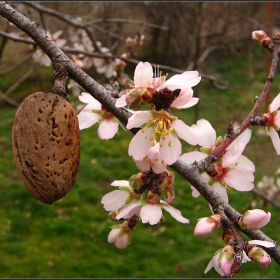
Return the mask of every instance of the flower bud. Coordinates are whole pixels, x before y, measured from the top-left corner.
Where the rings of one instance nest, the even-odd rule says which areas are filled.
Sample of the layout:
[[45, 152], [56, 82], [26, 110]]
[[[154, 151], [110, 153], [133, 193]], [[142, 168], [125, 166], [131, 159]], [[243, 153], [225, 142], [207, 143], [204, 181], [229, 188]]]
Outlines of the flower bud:
[[210, 233], [221, 225], [221, 217], [219, 214], [215, 214], [209, 217], [206, 217], [199, 219], [194, 231], [194, 235], [205, 236], [211, 235], [210, 234]]
[[252, 247], [248, 249], [248, 256], [251, 260], [256, 262], [260, 264], [261, 266], [265, 266], [266, 267], [271, 261], [270, 256], [266, 251], [261, 248], [256, 246], [252, 246]]
[[239, 216], [238, 222], [240, 226], [240, 227], [244, 228], [253, 229], [258, 229], [264, 226], [269, 222], [271, 218], [271, 214], [270, 212], [266, 213], [266, 212], [260, 209], [256, 209], [252, 210], [247, 210], [240, 218]]
[[267, 35], [263, 30], [259, 30], [257, 31], [253, 31], [252, 34], [252, 39], [257, 41], [262, 42], [267, 36]]
[[222, 250], [219, 257], [219, 260], [218, 260], [220, 268], [225, 275], [226, 276], [230, 276], [231, 274], [231, 269], [234, 259], [234, 250], [232, 246], [230, 245], [226, 245]]
[[114, 243], [117, 248], [119, 249], [123, 249], [127, 247], [127, 245], [129, 245], [131, 237], [131, 233], [132, 231], [128, 226], [127, 221], [125, 221], [125, 222], [119, 225], [113, 226], [111, 231], [108, 236], [108, 242], [110, 243]]

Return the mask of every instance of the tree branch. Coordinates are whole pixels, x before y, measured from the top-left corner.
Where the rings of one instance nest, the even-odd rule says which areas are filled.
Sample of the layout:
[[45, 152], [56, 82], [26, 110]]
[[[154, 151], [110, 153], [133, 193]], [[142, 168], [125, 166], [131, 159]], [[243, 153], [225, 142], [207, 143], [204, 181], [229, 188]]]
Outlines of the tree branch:
[[[44, 30], [36, 23], [27, 18], [4, 2], [0, 2], [0, 15], [13, 23], [33, 39], [46, 53], [49, 56], [53, 63], [63, 63], [70, 78], [74, 80], [96, 99], [109, 110], [126, 126], [128, 119], [131, 115], [125, 108], [115, 108], [115, 100], [104, 87], [97, 82], [78, 67], [68, 57], [57, 45], [46, 36]], [[207, 184], [201, 176], [197, 166], [187, 164], [181, 160], [179, 160], [170, 167], [194, 186], [213, 208], [222, 208], [231, 221], [235, 221], [240, 214], [228, 204], [224, 202], [220, 196]], [[260, 230], [242, 230], [243, 233], [253, 239], [273, 241]], [[274, 248], [266, 249], [276, 262], [280, 264], [280, 249], [278, 245]], [[251, 116], [255, 114], [260, 103], [260, 100], [254, 108], [246, 120], [242, 124], [240, 129], [244, 129], [251, 117]], [[271, 83], [271, 79], [268, 79], [265, 88], [261, 97], [263, 99]], [[271, 70], [270, 78], [273, 74]]]

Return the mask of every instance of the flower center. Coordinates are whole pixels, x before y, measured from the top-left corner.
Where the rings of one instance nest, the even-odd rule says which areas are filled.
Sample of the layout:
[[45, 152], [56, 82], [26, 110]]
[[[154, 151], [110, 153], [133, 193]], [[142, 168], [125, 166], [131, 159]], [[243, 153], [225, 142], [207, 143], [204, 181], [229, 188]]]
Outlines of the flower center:
[[[150, 137], [150, 141], [152, 141], [152, 146], [156, 145], [156, 140], [158, 143], [160, 139], [165, 140], [170, 134], [174, 129], [172, 125], [172, 121], [177, 117], [170, 116], [165, 110], [162, 110], [158, 111], [152, 111], [150, 112], [154, 112], [155, 117], [153, 118], [149, 118], [147, 122], [146, 121], [146, 126], [142, 130], [144, 133], [146, 127], [153, 126], [154, 130], [154, 135]], [[172, 144], [172, 140], [171, 137], [169, 137], [168, 141], [168, 145], [170, 148]], [[162, 143], [160, 143], [160, 147], [162, 147]]]

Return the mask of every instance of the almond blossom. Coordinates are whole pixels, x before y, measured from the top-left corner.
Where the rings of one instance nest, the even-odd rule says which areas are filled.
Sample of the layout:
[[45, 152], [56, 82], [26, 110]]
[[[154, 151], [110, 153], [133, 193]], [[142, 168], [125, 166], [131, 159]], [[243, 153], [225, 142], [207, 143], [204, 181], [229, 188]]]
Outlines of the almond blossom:
[[164, 164], [173, 164], [180, 157], [182, 148], [178, 136], [192, 145], [196, 145], [197, 141], [195, 136], [190, 127], [176, 117], [170, 114], [165, 110], [156, 111], [152, 110], [150, 111], [136, 111], [129, 119], [126, 128], [129, 129], [140, 127], [141, 128], [132, 139], [130, 143], [128, 152], [130, 156], [132, 156], [135, 161], [143, 160], [148, 154], [151, 148], [152, 147], [159, 143], [159, 155], [163, 161]]
[[[230, 268], [230, 261], [228, 257], [229, 262], [226, 262], [226, 260], [224, 260], [221, 265], [221, 260], [223, 256], [221, 256], [221, 253], [226, 251], [223, 251], [223, 247], [214, 254], [214, 256], [208, 264], [204, 272], [205, 274], [212, 268], [213, 268], [222, 276], [230, 276], [230, 272], [229, 274]], [[264, 256], [263, 258], [259, 257], [258, 259], [257, 255], [255, 255], [250, 259], [247, 255], [245, 251], [243, 249], [243, 256], [242, 263], [245, 263], [252, 260], [256, 262], [260, 259], [259, 263], [261, 264], [265, 264], [269, 263], [267, 261], [268, 257]], [[273, 242], [257, 240], [253, 240], [246, 242], [248, 248], [252, 247], [249, 245], [258, 245], [263, 246], [267, 248], [271, 248], [276, 246]]]
[[189, 223], [189, 220], [183, 217], [180, 211], [174, 208], [164, 201], [160, 199], [159, 195], [153, 193], [149, 191], [146, 199], [141, 199], [137, 201], [133, 201], [121, 209], [120, 209], [119, 213], [116, 217], [116, 219], [120, 219], [127, 218], [131, 217], [133, 215], [137, 215], [141, 217], [142, 223], [148, 223], [151, 225], [157, 224], [163, 218], [162, 209], [170, 213], [173, 218], [182, 223]]
[[125, 249], [130, 242], [132, 230], [129, 228], [127, 220], [122, 223], [123, 224], [112, 226], [112, 229], [108, 236], [108, 242], [110, 243], [114, 243], [117, 248], [120, 249]]
[[115, 116], [110, 112], [103, 107], [100, 102], [95, 99], [88, 93], [82, 92], [78, 97], [80, 101], [87, 104], [78, 115], [79, 125], [80, 130], [85, 129], [90, 127], [96, 123], [99, 123], [98, 134], [100, 138], [105, 140], [113, 138], [117, 132], [119, 127], [119, 122]]
[[[253, 173], [255, 170], [254, 164], [246, 157], [242, 155], [242, 153], [251, 136], [251, 130], [247, 129], [228, 146], [223, 156], [217, 161], [212, 164], [212, 173], [208, 174], [203, 172], [202, 176], [206, 182], [210, 184], [217, 193], [222, 197], [225, 202], [228, 202], [227, 188], [232, 188], [241, 191], [249, 191], [253, 189], [254, 185], [253, 183], [254, 179]], [[192, 162], [202, 160], [208, 156], [215, 147], [219, 145], [222, 141], [221, 137], [216, 138], [216, 132], [208, 121], [203, 119], [196, 122], [198, 123], [191, 126], [191, 128], [197, 137], [198, 144], [202, 146], [200, 149], [202, 152], [196, 151], [184, 154], [179, 158], [189, 164], [194, 163]], [[192, 186], [193, 192], [193, 196], [196, 197], [200, 195]]]
[[122, 107], [127, 105], [131, 105], [136, 106], [136, 108], [146, 104], [151, 103], [154, 93], [166, 88], [171, 91], [179, 89], [180, 93], [178, 97], [171, 103], [170, 107], [172, 108], [181, 109], [188, 108], [194, 105], [198, 102], [198, 98], [193, 97], [193, 92], [192, 87], [196, 85], [200, 82], [201, 78], [199, 75], [198, 71], [185, 71], [184, 73], [175, 75], [165, 82], [167, 76], [162, 76], [158, 73], [153, 74], [153, 68], [151, 64], [147, 62], [139, 62], [135, 69], [134, 75], [134, 79], [132, 89], [127, 90], [124, 95], [119, 98], [116, 103], [116, 107]]
[[280, 154], [280, 138], [278, 132], [279, 132], [280, 124], [280, 114], [278, 108], [279, 110], [280, 104], [280, 92], [274, 99], [268, 108], [268, 112], [263, 116], [267, 118], [266, 123], [266, 128], [267, 132], [271, 138], [273, 144], [276, 151], [279, 156]]

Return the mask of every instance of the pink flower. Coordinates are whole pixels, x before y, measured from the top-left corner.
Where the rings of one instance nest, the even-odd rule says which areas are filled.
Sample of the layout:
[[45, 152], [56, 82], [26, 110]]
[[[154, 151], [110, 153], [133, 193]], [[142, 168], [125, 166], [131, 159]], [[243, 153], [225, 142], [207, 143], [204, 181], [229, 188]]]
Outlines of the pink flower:
[[108, 240], [109, 243], [114, 243], [115, 245], [118, 249], [122, 249], [126, 248], [129, 243], [130, 243], [131, 235], [132, 230], [129, 227], [127, 221], [126, 221], [119, 225], [113, 226], [111, 232], [109, 233]]
[[162, 76], [157, 73], [153, 74], [153, 68], [151, 64], [147, 62], [139, 62], [135, 69], [134, 76], [134, 81], [131, 89], [127, 90], [125, 94], [117, 100], [116, 105], [118, 107], [129, 105], [133, 105], [137, 108], [143, 105], [150, 103], [152, 99], [154, 93], [166, 88], [173, 91], [173, 90], [180, 89], [181, 91], [179, 95], [173, 102], [170, 107], [172, 108], [181, 109], [188, 108], [194, 105], [198, 102], [198, 98], [193, 98], [193, 92], [192, 87], [196, 85], [201, 81], [201, 77], [197, 71], [187, 71], [181, 74], [175, 75], [165, 82], [167, 76]]
[[78, 97], [80, 101], [87, 104], [82, 111], [78, 114], [79, 126], [80, 130], [88, 128], [96, 123], [99, 123], [98, 134], [100, 138], [105, 140], [113, 138], [117, 132], [119, 127], [119, 123], [117, 119], [113, 114], [103, 108], [100, 102], [95, 99], [88, 93], [82, 92]]
[[[230, 276], [231, 274], [231, 267], [233, 262], [232, 257], [232, 252], [231, 248], [227, 247], [225, 249], [225, 247], [221, 249], [220, 249], [216, 252], [214, 256], [208, 264], [204, 272], [205, 274], [213, 267], [220, 276]], [[242, 263], [246, 263], [246, 262], [250, 261], [245, 252], [244, 250], [243, 252], [243, 256]], [[225, 245], [228, 246], [230, 245]]]
[[[228, 247], [224, 249], [219, 249], [215, 254], [214, 256], [208, 264], [204, 272], [205, 274], [213, 267], [221, 276], [230, 275], [229, 273], [230, 261], [231, 256], [230, 255], [231, 249]], [[273, 242], [257, 240], [252, 240], [247, 242], [249, 248], [248, 252], [252, 247], [251, 244], [255, 244], [270, 248], [277, 246]], [[242, 263], [245, 263], [251, 260], [243, 250], [243, 256]], [[266, 256], [263, 260], [263, 264], [264, 264], [268, 261]], [[253, 259], [253, 260], [258, 262], [257, 260]], [[221, 259], [224, 258], [223, 262]], [[222, 251], [223, 255], [221, 256]]]
[[269, 104], [268, 112], [264, 115], [267, 119], [266, 129], [268, 134], [270, 136], [275, 149], [278, 155], [280, 155], [280, 141], [279, 134], [276, 132], [279, 131], [280, 125], [280, 114], [278, 108], [279, 110], [280, 104], [280, 92], [274, 99], [270, 105]]
[[[241, 155], [251, 136], [251, 130], [247, 129], [228, 146], [222, 158], [212, 164], [212, 173], [203, 173], [202, 176], [224, 200], [226, 202], [228, 202], [228, 197], [226, 188], [230, 187], [239, 191], [248, 191], [252, 190], [254, 186], [253, 184], [254, 178], [253, 173], [255, 170], [254, 164], [245, 156]], [[195, 134], [199, 145], [205, 145], [200, 148], [201, 152], [197, 151], [183, 154], [180, 158], [187, 163], [190, 164], [196, 161], [202, 160], [208, 156], [216, 146], [220, 145], [222, 138], [220, 137], [216, 138], [216, 132], [207, 120], [199, 120], [196, 125], [192, 125], [191, 128]], [[199, 194], [195, 189], [192, 196], [197, 197]]]
[[170, 213], [173, 218], [182, 223], [189, 223], [189, 220], [183, 217], [180, 211], [174, 208], [168, 204], [164, 201], [160, 199], [158, 195], [155, 195], [149, 192], [147, 199], [143, 200], [134, 201], [125, 207], [121, 208], [119, 212], [115, 219], [119, 219], [131, 217], [133, 215], [139, 215], [143, 223], [148, 223], [152, 225], [157, 224], [161, 220], [162, 216], [162, 209]]
[[209, 236], [211, 232], [217, 228], [221, 225], [221, 217], [219, 214], [215, 214], [209, 217], [200, 218], [197, 223], [194, 231], [194, 235], [199, 236]]
[[256, 229], [258, 229], [264, 226], [269, 222], [271, 218], [271, 214], [270, 212], [266, 213], [266, 212], [260, 209], [255, 209], [253, 210], [247, 210], [238, 220], [239, 225], [243, 228]]
[[159, 143], [159, 152], [158, 156], [162, 159], [164, 164], [172, 164], [181, 156], [181, 144], [178, 138], [179, 137], [192, 145], [196, 145], [197, 141], [195, 136], [190, 127], [176, 117], [171, 115], [165, 110], [156, 111], [152, 110], [150, 111], [139, 111], [134, 113], [128, 120], [126, 128], [129, 129], [142, 126], [142, 129], [137, 132], [130, 142], [128, 152], [130, 156], [132, 156], [135, 161], [141, 161], [147, 156], [151, 148], [152, 147]]

